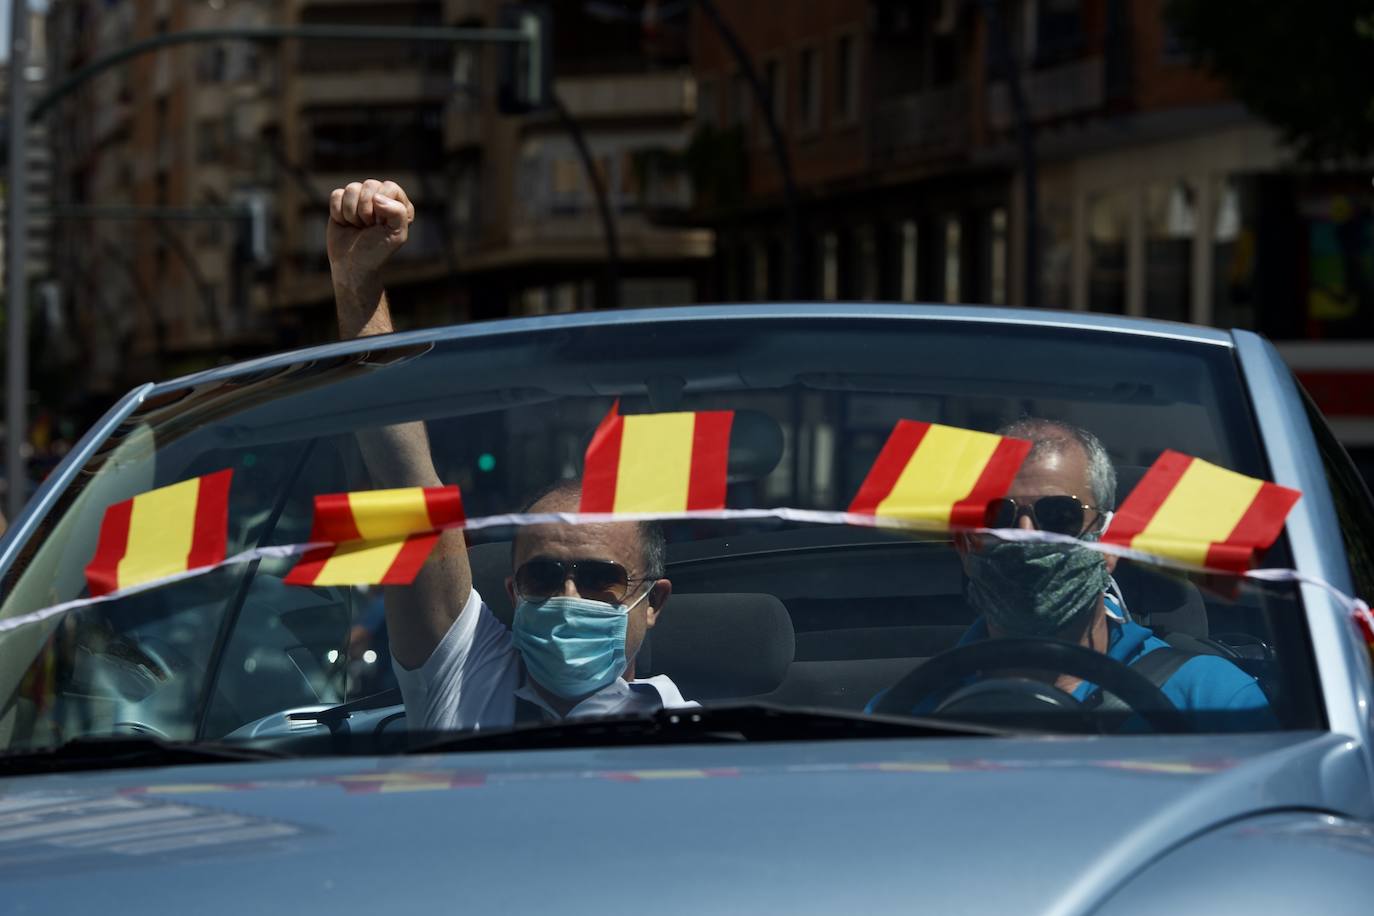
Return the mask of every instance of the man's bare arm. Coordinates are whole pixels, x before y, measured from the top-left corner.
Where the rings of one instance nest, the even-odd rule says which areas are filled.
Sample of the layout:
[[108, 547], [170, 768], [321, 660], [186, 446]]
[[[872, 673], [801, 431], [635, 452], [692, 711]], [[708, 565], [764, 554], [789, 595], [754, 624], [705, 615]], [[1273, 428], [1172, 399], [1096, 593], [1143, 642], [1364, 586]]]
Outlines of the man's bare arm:
[[[388, 333], [393, 330], [389, 307], [379, 274], [384, 262], [406, 241], [415, 210], [402, 189], [393, 182], [369, 180], [334, 190], [331, 195], [327, 243], [341, 339]], [[385, 597], [387, 624], [392, 654], [406, 668], [416, 668], [426, 661], [464, 607], [471, 590], [471, 574], [462, 531], [444, 531], [435, 550], [411, 587], [388, 587]], [[433, 464], [425, 426], [418, 422], [359, 432], [357, 436], [362, 456], [375, 484], [383, 488], [442, 485]]]

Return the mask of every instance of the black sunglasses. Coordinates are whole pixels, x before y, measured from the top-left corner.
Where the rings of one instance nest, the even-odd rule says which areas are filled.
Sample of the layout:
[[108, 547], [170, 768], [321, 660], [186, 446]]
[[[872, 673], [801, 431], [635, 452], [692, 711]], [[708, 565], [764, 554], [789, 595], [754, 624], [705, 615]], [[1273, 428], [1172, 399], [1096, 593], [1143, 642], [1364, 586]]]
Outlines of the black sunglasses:
[[1022, 516], [1028, 516], [1036, 529], [1080, 538], [1089, 529], [1086, 519], [1089, 511], [1098, 513], [1098, 518], [1093, 520], [1092, 525], [1096, 525], [1103, 516], [1103, 510], [1080, 502], [1076, 497], [1065, 495], [1051, 495], [1027, 501], [1006, 498], [990, 501], [985, 516], [985, 528], [1014, 528]]
[[623, 565], [610, 561], [586, 559], [567, 562], [548, 558], [535, 558], [521, 565], [515, 572], [514, 581], [515, 590], [520, 597], [533, 600], [542, 600], [564, 593], [564, 582], [571, 578], [579, 595], [583, 597], [618, 604], [624, 600], [633, 582], [647, 581], [648, 577], [631, 578]]

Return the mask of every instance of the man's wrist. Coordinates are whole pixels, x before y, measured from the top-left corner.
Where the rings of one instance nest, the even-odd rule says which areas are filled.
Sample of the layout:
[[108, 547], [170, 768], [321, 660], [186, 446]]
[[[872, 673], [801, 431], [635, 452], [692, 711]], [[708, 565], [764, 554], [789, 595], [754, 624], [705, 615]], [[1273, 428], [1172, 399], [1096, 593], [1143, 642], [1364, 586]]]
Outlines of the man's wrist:
[[392, 332], [392, 327], [380, 277], [374, 272], [357, 275], [335, 268], [331, 272], [341, 337], [345, 339]]

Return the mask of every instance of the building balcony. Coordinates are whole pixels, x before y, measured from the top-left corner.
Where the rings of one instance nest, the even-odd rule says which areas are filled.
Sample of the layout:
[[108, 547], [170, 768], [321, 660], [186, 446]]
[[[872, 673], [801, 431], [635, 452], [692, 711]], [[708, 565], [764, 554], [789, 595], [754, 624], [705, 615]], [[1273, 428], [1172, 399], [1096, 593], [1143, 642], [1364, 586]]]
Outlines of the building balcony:
[[315, 73], [302, 73], [297, 76], [298, 98], [302, 105], [335, 105], [356, 107], [369, 105], [392, 103], [413, 105], [416, 101], [440, 101], [447, 96], [451, 88], [447, 75], [418, 71], [377, 70], [373, 71]]
[[970, 110], [969, 85], [960, 82], [944, 87], [892, 98], [877, 103], [873, 114], [872, 154], [875, 161], [884, 164], [907, 159], [925, 159], [958, 152], [966, 148], [970, 138]]
[[447, 22], [462, 22], [483, 19], [490, 4], [485, 0], [445, 0], [444, 9]]
[[[413, 170], [401, 170], [383, 169], [373, 172], [337, 170], [316, 170], [312, 169], [310, 173], [311, 182], [321, 193], [327, 194], [334, 189], [346, 186], [349, 183], [374, 178], [394, 181], [403, 188], [413, 203], [418, 205], [426, 203], [424, 189], [419, 173]], [[429, 176], [436, 190], [442, 188], [443, 176], [431, 172]]]
[[[606, 253], [604, 232], [598, 213], [592, 211], [537, 219], [527, 214], [512, 226], [508, 245], [504, 248], [487, 250], [475, 260], [481, 262], [531, 262], [543, 260], [602, 260]], [[711, 257], [713, 248], [713, 234], [707, 229], [667, 228], [655, 225], [640, 215], [620, 213], [616, 223], [618, 245], [621, 257], [626, 261], [695, 259]]]
[[[1105, 102], [1105, 62], [1102, 56], [1095, 56], [1042, 70], [1023, 72], [1022, 88], [1029, 117], [1037, 123], [1082, 114], [1101, 109]], [[1004, 81], [988, 86], [986, 98], [988, 126], [997, 131], [1009, 130], [1015, 126], [1015, 118], [1008, 86]]]
[[170, 93], [173, 87], [173, 56], [165, 53], [155, 56], [152, 89], [155, 96], [162, 96]]
[[690, 74], [683, 72], [665, 72], [615, 76], [566, 78], [557, 80], [557, 91], [572, 115], [579, 119], [653, 117], [694, 117], [696, 108], [696, 85]]

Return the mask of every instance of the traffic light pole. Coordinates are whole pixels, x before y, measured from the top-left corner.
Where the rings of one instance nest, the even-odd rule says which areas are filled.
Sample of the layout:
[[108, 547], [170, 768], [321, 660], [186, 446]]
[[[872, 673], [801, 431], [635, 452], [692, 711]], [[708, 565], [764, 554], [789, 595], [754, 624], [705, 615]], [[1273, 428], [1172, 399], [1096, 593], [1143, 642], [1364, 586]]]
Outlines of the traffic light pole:
[[[6, 454], [8, 515], [12, 525], [18, 519], [28, 493], [22, 448], [27, 438], [27, 397], [28, 389], [26, 241], [27, 233], [25, 147], [26, 127], [44, 117], [57, 103], [100, 73], [140, 56], [178, 45], [234, 40], [273, 42], [285, 40], [425, 42], [455, 44], [536, 45], [549, 37], [527, 27], [506, 29], [430, 27], [309, 25], [197, 29], [164, 33], [132, 44], [97, 59], [71, 73], [28, 106], [25, 81], [28, 40], [29, 0], [11, 0], [11, 41], [9, 63], [8, 172], [6, 236], [6, 331], [7, 335], [6, 398]], [[540, 71], [541, 53], [528, 54], [531, 79], [526, 80], [529, 91], [540, 93], [551, 75]]]

